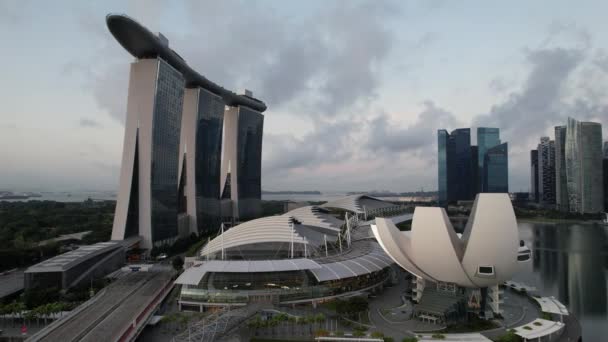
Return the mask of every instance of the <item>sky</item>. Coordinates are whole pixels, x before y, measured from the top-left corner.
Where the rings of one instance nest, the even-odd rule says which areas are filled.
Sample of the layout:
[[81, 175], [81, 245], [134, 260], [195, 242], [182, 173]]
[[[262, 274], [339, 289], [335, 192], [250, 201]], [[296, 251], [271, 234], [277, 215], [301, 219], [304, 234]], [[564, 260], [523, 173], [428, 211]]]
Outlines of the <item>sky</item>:
[[509, 143], [510, 191], [529, 191], [529, 153], [543, 136], [553, 136], [553, 126], [565, 124], [567, 116], [602, 123], [608, 138], [608, 26], [606, 1], [452, 1], [430, 0], [408, 1], [201, 1], [197, 0], [71, 1], [0, 0], [0, 189], [64, 191], [117, 189], [124, 133], [129, 64], [135, 61], [108, 32], [104, 19], [107, 13], [124, 13], [169, 39], [169, 44], [197, 71], [224, 87], [238, 91], [249, 89], [268, 105], [264, 123], [262, 188], [266, 190], [311, 190], [332, 191], [389, 190], [394, 191], [433, 190], [437, 189], [437, 130], [471, 127], [475, 144], [477, 126], [500, 127], [501, 140]]

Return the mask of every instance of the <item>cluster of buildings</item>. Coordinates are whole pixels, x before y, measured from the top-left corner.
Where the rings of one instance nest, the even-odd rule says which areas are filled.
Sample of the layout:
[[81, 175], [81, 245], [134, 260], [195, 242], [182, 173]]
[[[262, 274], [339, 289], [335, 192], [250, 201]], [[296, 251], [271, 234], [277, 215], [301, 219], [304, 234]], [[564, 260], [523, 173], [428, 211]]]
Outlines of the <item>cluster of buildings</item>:
[[531, 200], [545, 207], [567, 212], [588, 213], [598, 213], [608, 209], [607, 203], [608, 171], [608, 143], [602, 143], [602, 127], [600, 123], [578, 121], [569, 117], [566, 126], [555, 126], [555, 139], [551, 141], [550, 137], [542, 137], [536, 149], [530, 151], [531, 165], [531, 189], [530, 196]]
[[[441, 324], [463, 320], [470, 312], [487, 317], [503, 314], [504, 292], [499, 286], [511, 278], [521, 263], [531, 260], [530, 250], [519, 241], [516, 219], [508, 192], [508, 147], [500, 141], [498, 128], [477, 128], [477, 146], [471, 146], [470, 129], [439, 130], [439, 200], [444, 203], [475, 199], [472, 211], [463, 234], [456, 233], [443, 207], [417, 207], [412, 214], [404, 207], [366, 195], [352, 195], [320, 205], [296, 205], [284, 214], [261, 218], [261, 157], [264, 104], [249, 93], [238, 95], [218, 86], [191, 69], [160, 34], [156, 35], [125, 15], [107, 16], [108, 28], [120, 44], [136, 58], [131, 67], [125, 137], [119, 192], [111, 241], [85, 247], [45, 261], [28, 269], [25, 274], [26, 287], [54, 287], [68, 289], [117, 269], [124, 261], [127, 250], [139, 247], [147, 249], [174, 241], [178, 236], [220, 231], [204, 245], [197, 256], [186, 260], [184, 271], [174, 283], [180, 285], [178, 302], [180, 310], [200, 312], [259, 303], [279, 306], [314, 305], [339, 298], [369, 294], [398, 281], [398, 264], [410, 279], [407, 292], [415, 303], [413, 314], [419, 320]], [[576, 132], [572, 149], [578, 151], [590, 141]], [[412, 220], [411, 231], [400, 231], [395, 224]], [[574, 134], [574, 129], [568, 123], [567, 134]], [[586, 161], [589, 156], [575, 156]]]
[[471, 128], [456, 129], [449, 133], [444, 129], [438, 130], [438, 196], [440, 204], [445, 205], [452, 202], [473, 200], [478, 193], [508, 193], [508, 143], [500, 141], [499, 128], [478, 127], [477, 132], [477, 145], [471, 145]]
[[142, 236], [142, 248], [149, 249], [155, 246], [172, 243], [180, 236], [218, 231], [222, 222], [237, 222], [261, 216], [261, 153], [265, 104], [253, 97], [249, 90], [240, 96], [210, 81], [191, 68], [182, 57], [170, 48], [168, 41], [162, 34], [155, 34], [127, 16], [110, 14], [107, 18], [108, 28], [117, 41], [136, 59], [131, 65], [123, 153], [118, 196], [112, 234], [112, 240], [120, 240], [134, 236]]

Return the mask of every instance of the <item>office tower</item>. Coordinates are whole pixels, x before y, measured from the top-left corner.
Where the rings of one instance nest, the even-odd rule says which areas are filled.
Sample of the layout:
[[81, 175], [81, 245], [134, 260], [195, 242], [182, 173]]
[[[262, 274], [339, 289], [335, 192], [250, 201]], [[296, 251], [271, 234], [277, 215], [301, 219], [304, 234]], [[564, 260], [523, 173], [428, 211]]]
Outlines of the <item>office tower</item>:
[[484, 192], [491, 193], [508, 193], [508, 143], [504, 143], [488, 149], [485, 154], [483, 180], [484, 178]]
[[606, 141], [605, 143], [604, 141], [603, 156], [603, 172], [604, 192], [604, 211], [608, 213], [608, 141]]
[[486, 189], [482, 188], [485, 182], [483, 178], [483, 173], [485, 157], [487, 150], [501, 143], [499, 135], [499, 128], [478, 127], [477, 130], [478, 161], [479, 176], [479, 188], [480, 192], [486, 192]]
[[223, 154], [221, 179], [223, 198], [229, 196], [231, 200], [232, 218], [236, 222], [256, 218], [261, 215], [261, 161], [263, 126], [264, 117], [260, 112], [246, 106], [229, 107], [225, 112], [224, 121]]
[[447, 148], [448, 144], [449, 134], [446, 129], [438, 130], [438, 198], [440, 205], [446, 205], [448, 201], [448, 165]]
[[[153, 33], [129, 17], [122, 15], [107, 15], [106, 20], [108, 28], [116, 39], [136, 60], [131, 66], [122, 162], [117, 202], [112, 233], [112, 240], [120, 240], [133, 236], [141, 236], [140, 247], [146, 249], [174, 242], [178, 236], [210, 227], [217, 222], [217, 209], [220, 193], [218, 168], [221, 145], [221, 118], [224, 104], [237, 108], [252, 108], [258, 116], [267, 108], [264, 103], [250, 96], [241, 96], [229, 91], [210, 81], [195, 71], [174, 51], [169, 46], [168, 40], [162, 35]], [[182, 135], [182, 114], [187, 121]], [[184, 107], [184, 95], [188, 87], [186, 103]]]
[[584, 213], [594, 213], [603, 211], [604, 205], [603, 176], [602, 129], [601, 124], [590, 122], [580, 122], [572, 118], [568, 118], [566, 137], [566, 146], [565, 155], [568, 195], [570, 211]]
[[217, 231], [221, 223], [220, 198], [220, 192], [222, 137], [224, 110], [225, 105], [222, 97], [203, 88], [202, 87], [190, 88], [185, 91], [182, 119], [180, 146], [180, 193], [182, 200], [181, 211], [187, 214], [186, 232], [206, 235], [211, 232]]
[[448, 196], [451, 201], [466, 200], [472, 200], [474, 196], [472, 192], [471, 180], [472, 170], [471, 157], [470, 128], [462, 128], [451, 131], [448, 142], [448, 163], [450, 176], [448, 177], [449, 181], [448, 190]]
[[471, 157], [471, 175], [470, 179], [471, 189], [471, 193], [473, 198], [480, 192], [479, 183], [479, 177], [480, 177], [478, 165], [478, 147], [474, 145], [470, 147]]
[[530, 180], [531, 180], [530, 191], [530, 200], [536, 203], [540, 202], [539, 201], [539, 177], [538, 150], [530, 150], [531, 171]]
[[131, 65], [123, 154], [118, 196], [112, 234], [112, 239], [117, 240], [132, 236], [139, 235], [143, 237], [142, 245], [146, 248], [150, 248], [154, 245], [171, 242], [177, 235], [178, 196], [177, 179], [179, 152], [179, 140], [184, 89], [184, 77], [162, 58], [139, 59]]
[[556, 199], [556, 209], [562, 211], [569, 211], [569, 203], [567, 185], [565, 157], [566, 131], [566, 126], [555, 126], [555, 169], [556, 175], [555, 179], [556, 185], [556, 189], [555, 193]]
[[538, 178], [539, 190], [538, 188], [540, 202], [545, 206], [553, 207], [555, 203], [555, 143], [548, 137], [541, 137], [537, 150], [538, 150], [538, 171], [539, 176]]

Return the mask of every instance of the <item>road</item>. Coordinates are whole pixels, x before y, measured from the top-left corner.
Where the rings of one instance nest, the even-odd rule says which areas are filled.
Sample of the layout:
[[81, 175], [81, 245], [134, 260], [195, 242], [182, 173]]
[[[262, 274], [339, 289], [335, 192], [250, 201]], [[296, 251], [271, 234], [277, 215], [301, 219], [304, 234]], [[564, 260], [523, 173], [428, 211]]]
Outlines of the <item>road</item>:
[[42, 340], [54, 342], [89, 341], [105, 341], [116, 340], [136, 318], [150, 302], [157, 291], [163, 287], [167, 280], [171, 278], [171, 272], [137, 272], [124, 276], [104, 289], [95, 302], [74, 315], [65, 318], [63, 322], [58, 322], [55, 328], [42, 338]]

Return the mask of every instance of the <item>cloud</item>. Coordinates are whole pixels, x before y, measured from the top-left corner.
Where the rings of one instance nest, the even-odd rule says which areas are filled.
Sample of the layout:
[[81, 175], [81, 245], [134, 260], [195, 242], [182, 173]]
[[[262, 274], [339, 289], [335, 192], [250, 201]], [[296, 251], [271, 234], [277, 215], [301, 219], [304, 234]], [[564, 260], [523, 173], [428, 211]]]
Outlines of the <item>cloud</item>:
[[369, 123], [369, 138], [366, 147], [374, 152], [383, 151], [390, 153], [413, 151], [423, 149], [430, 154], [436, 140], [437, 129], [456, 126], [459, 122], [454, 115], [446, 110], [437, 106], [431, 101], [427, 101], [423, 103], [425, 109], [419, 113], [415, 122], [408, 126], [402, 127], [397, 123], [391, 121], [387, 115], [382, 115], [376, 118]]
[[98, 128], [103, 126], [98, 122], [92, 119], [86, 118], [81, 118], [79, 121], [79, 126], [81, 127], [94, 128]]
[[0, 123], [0, 129], [6, 129], [8, 130], [17, 129], [17, 125], [15, 123], [9, 122], [7, 123]]
[[264, 139], [264, 172], [273, 174], [276, 173], [284, 173], [295, 169], [310, 168], [317, 168], [323, 164], [327, 164], [349, 159], [352, 155], [352, 148], [354, 144], [353, 135], [358, 131], [357, 126], [353, 121], [345, 120], [333, 123], [323, 122], [318, 123], [313, 131], [299, 138], [288, 135], [265, 134]]
[[492, 107], [489, 113], [475, 117], [473, 126], [492, 126], [499, 127], [506, 138], [535, 136], [541, 133], [549, 126], [559, 120], [565, 115], [562, 100], [569, 78], [584, 59], [584, 51], [574, 48], [563, 48], [559, 47], [526, 51], [526, 61], [531, 67], [530, 72], [521, 89], [510, 93], [507, 100]]
[[[169, 5], [158, 1], [146, 4], [144, 11], [137, 5], [130, 6], [134, 18], [153, 31], [161, 31], [170, 41], [170, 45], [184, 57], [194, 69], [220, 85], [236, 91], [246, 88], [254, 90], [254, 95], [267, 102], [271, 111], [287, 107], [304, 109], [316, 116], [335, 116], [357, 106], [364, 106], [374, 99], [380, 83], [380, 70], [392, 47], [394, 38], [387, 25], [397, 12], [398, 7], [391, 1], [378, 2], [368, 1], [341, 1], [314, 11], [296, 20], [259, 6], [232, 0], [217, 2], [186, 1], [185, 4], [189, 20], [182, 21], [183, 27], [163, 27], [158, 14], [170, 11]], [[79, 66], [99, 106], [120, 122], [124, 122], [128, 76], [128, 55], [107, 31], [101, 36], [99, 20], [83, 20], [79, 22], [86, 31], [99, 37], [101, 42], [95, 55], [104, 57], [104, 61], [92, 66], [87, 62]], [[85, 11], [81, 16], [88, 19], [91, 14]], [[423, 40], [432, 39], [430, 35]]]

